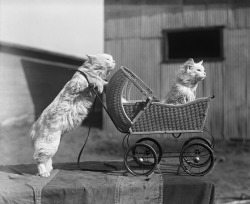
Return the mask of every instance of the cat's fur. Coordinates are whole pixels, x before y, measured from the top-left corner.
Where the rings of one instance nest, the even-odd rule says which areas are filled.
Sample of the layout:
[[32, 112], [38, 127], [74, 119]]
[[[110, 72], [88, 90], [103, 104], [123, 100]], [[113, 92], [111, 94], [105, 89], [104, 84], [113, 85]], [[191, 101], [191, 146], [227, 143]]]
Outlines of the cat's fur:
[[198, 86], [199, 81], [203, 80], [206, 76], [205, 70], [202, 64], [204, 62], [202, 61], [198, 63], [194, 63], [194, 60], [191, 58], [183, 64], [177, 72], [175, 81], [167, 95], [164, 98], [161, 102], [169, 104], [173, 104], [175, 105], [180, 104], [184, 104], [191, 101], [195, 100], [196, 96], [196, 90]]
[[[61, 139], [61, 135], [80, 125], [86, 117], [95, 97], [95, 93], [84, 76], [77, 71], [69, 82], [68, 81], [61, 91], [50, 105], [46, 108], [38, 119], [33, 125], [30, 132], [30, 136], [32, 140], [34, 149], [34, 154], [33, 156], [37, 163], [38, 173], [41, 177], [46, 177], [50, 176], [50, 171], [53, 169], [52, 164], [52, 158], [57, 151]], [[100, 54], [96, 55], [88, 55], [88, 60], [78, 69], [86, 74], [89, 82], [94, 84], [99, 93], [103, 92], [104, 85], [107, 84], [106, 77], [115, 66], [115, 62], [111, 56], [107, 54]]]

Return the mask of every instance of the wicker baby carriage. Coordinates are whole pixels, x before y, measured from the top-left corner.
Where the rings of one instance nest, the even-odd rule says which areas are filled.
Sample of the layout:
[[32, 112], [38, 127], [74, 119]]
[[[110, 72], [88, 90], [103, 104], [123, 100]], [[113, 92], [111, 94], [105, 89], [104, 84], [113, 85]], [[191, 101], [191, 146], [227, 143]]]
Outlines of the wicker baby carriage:
[[[210, 134], [211, 140], [200, 136], [191, 137], [186, 140], [178, 156], [180, 163], [178, 170], [179, 173], [180, 167], [187, 173], [194, 176], [199, 176], [207, 174], [212, 168], [214, 164], [213, 147], [213, 138], [210, 131], [204, 127], [206, 117], [208, 109], [209, 103], [212, 97], [205, 98], [201, 98], [189, 103], [181, 105], [170, 105], [160, 103], [153, 94], [153, 92], [142, 80], [126, 67], [121, 67], [111, 78], [107, 87], [106, 96], [107, 110], [114, 124], [119, 131], [126, 134], [123, 140], [123, 147], [125, 139], [132, 135], [170, 134], [177, 138], [183, 133], [203, 133], [204, 130]], [[148, 175], [152, 173], [162, 158], [163, 154], [161, 146], [158, 141], [150, 137], [143, 137], [127, 149], [124, 158], [124, 164], [128, 171], [134, 175]], [[144, 100], [131, 100], [130, 95], [131, 89], [132, 85], [136, 87], [144, 97]]]

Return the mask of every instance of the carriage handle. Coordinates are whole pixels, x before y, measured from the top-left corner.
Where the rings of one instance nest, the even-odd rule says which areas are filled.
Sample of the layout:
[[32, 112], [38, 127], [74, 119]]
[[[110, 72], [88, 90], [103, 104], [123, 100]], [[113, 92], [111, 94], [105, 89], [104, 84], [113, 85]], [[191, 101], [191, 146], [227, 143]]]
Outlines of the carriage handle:
[[[122, 69], [128, 79], [141, 91], [141, 93], [145, 95], [145, 96], [152, 95], [153, 93], [153, 92], [142, 80], [128, 69], [126, 67], [122, 67]], [[139, 84], [140, 82], [142, 85], [142, 86]], [[138, 80], [139, 82], [139, 83], [137, 82]], [[142, 87], [143, 86], [145, 87]]]
[[123, 66], [122, 69], [127, 78], [139, 89], [141, 93], [149, 99], [154, 100], [160, 100], [155, 96], [153, 94], [153, 90], [150, 89], [141, 79], [127, 68]]

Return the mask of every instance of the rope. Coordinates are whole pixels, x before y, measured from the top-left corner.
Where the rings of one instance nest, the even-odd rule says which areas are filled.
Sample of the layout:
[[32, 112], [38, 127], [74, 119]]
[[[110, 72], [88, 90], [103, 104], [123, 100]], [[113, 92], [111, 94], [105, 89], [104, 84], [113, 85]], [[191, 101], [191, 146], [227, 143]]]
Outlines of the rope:
[[89, 126], [88, 131], [87, 137], [79, 153], [77, 161], [77, 166], [78, 164], [79, 169], [83, 170], [87, 170], [82, 168], [81, 169], [80, 160], [83, 150], [85, 147], [87, 143], [88, 139], [90, 135], [91, 127], [92, 117], [93, 119], [92, 114], [93, 114], [96, 102], [96, 98], [95, 98], [92, 109], [90, 114], [91, 114]]
[[[94, 110], [96, 102], [96, 98], [98, 98], [103, 107], [109, 116], [113, 123], [114, 124], [115, 124], [108, 111], [101, 99], [95, 90], [93, 86], [93, 90], [95, 93], [95, 98], [92, 109], [90, 117], [91, 117], [90, 120], [89, 128], [88, 130], [88, 134], [83, 146], [82, 147], [79, 153], [77, 161], [77, 164], [80, 170], [81, 169], [83, 171], [89, 171], [106, 172], [110, 172], [110, 170], [98, 170], [92, 169], [82, 168], [80, 164], [80, 160], [83, 150], [85, 147], [88, 140], [90, 134], [91, 126], [93, 115]], [[118, 169], [114, 166], [113, 165], [104, 163], [104, 165], [105, 165], [109, 167], [111, 167], [115, 169], [116, 172], [117, 170]], [[120, 128], [115, 125], [117, 129], [121, 132], [123, 132], [119, 129]]]
[[[106, 172], [110, 172], [110, 170], [99, 170], [84, 168], [81, 167], [80, 162], [81, 156], [84, 149], [87, 143], [88, 139], [90, 135], [91, 126], [92, 122], [93, 116], [94, 111], [96, 102], [96, 98], [98, 98], [102, 104], [105, 109], [107, 108], [103, 105], [102, 101], [94, 89], [93, 87], [93, 89], [97, 97], [95, 97], [95, 98], [91, 112], [90, 118], [90, 122], [88, 132], [87, 137], [79, 153], [77, 161], [78, 168], [82, 170], [83, 171], [89, 171]], [[104, 163], [104, 165], [109, 166], [107, 167], [111, 167], [114, 168], [117, 172], [117, 168], [114, 166], [113, 165]]]

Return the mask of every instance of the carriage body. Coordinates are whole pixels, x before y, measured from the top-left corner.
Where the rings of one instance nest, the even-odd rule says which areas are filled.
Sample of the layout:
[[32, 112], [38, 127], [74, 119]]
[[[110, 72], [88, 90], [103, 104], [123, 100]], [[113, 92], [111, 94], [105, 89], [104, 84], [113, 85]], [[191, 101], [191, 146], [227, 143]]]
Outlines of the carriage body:
[[[205, 128], [205, 122], [209, 106], [209, 103], [213, 97], [200, 98], [186, 104], [176, 105], [165, 104], [161, 103], [153, 93], [153, 92], [142, 80], [126, 67], [121, 67], [111, 78], [109, 81], [106, 93], [106, 103], [108, 112], [114, 124], [120, 132], [127, 133], [127, 135], [136, 135], [169, 134], [175, 135], [176, 134], [180, 135], [184, 133], [202, 133]], [[206, 140], [208, 139], [198, 138], [200, 146], [208, 151], [209, 157], [206, 161], [209, 165], [209, 171], [213, 165], [213, 137], [211, 142]], [[143, 100], [131, 100], [130, 97], [131, 87], [134, 86], [141, 92]], [[182, 148], [181, 157], [193, 144], [190, 138]], [[136, 144], [129, 149], [125, 155], [129, 155], [134, 154], [136, 147], [140, 147]], [[203, 175], [207, 173], [207, 170], [199, 174], [191, 172], [185, 171], [191, 175]], [[138, 174], [129, 168], [129, 166], [125, 160], [125, 165], [132, 174]], [[132, 158], [141, 166], [146, 166], [141, 164], [135, 155]], [[155, 151], [146, 145], [145, 148], [151, 151]], [[183, 158], [180, 158], [180, 163], [183, 163]], [[193, 162], [193, 166], [199, 165]], [[144, 174], [151, 173], [151, 170]], [[184, 164], [181, 167], [186, 168]], [[203, 142], [200, 141], [205, 141], [205, 145]], [[155, 141], [153, 142], [157, 143], [159, 142]], [[187, 162], [185, 159], [184, 163]], [[159, 161], [154, 162], [158, 163]]]
[[130, 129], [131, 134], [163, 134], [178, 133], [203, 132], [206, 116], [208, 109], [210, 98], [203, 98], [187, 104], [177, 105], [179, 106], [173, 105], [163, 104], [159, 102], [152, 102], [140, 113], [142, 107], [144, 107], [145, 102], [132, 102], [124, 103], [123, 107], [126, 114], [131, 121], [136, 118], [133, 122]]

